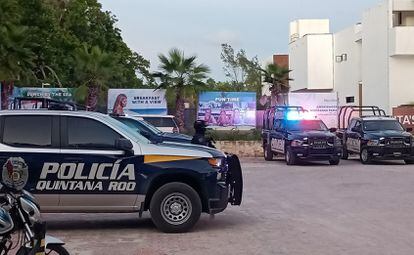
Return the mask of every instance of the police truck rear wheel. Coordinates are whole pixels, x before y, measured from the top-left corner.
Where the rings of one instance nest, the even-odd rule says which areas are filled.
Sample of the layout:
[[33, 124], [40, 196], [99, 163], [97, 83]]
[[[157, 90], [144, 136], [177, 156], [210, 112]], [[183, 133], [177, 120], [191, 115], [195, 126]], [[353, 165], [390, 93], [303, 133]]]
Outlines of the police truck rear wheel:
[[271, 149], [271, 145], [270, 144], [266, 144], [264, 147], [264, 157], [266, 161], [272, 161], [273, 159], [274, 154], [273, 153]]
[[164, 185], [155, 192], [150, 203], [150, 209], [152, 220], [158, 229], [167, 233], [180, 233], [189, 231], [197, 222], [200, 216], [202, 209], [201, 201], [199, 195], [193, 188], [186, 184], [177, 182], [173, 182]]
[[347, 149], [344, 145], [341, 157], [342, 159], [347, 160], [349, 158], [349, 154]]

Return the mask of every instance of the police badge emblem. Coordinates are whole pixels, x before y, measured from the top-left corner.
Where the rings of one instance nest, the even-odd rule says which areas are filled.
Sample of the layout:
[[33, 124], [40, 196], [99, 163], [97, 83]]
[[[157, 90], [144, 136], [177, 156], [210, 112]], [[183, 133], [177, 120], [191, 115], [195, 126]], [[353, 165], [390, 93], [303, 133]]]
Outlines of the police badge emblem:
[[2, 183], [8, 187], [14, 189], [19, 190], [23, 189], [26, 184], [28, 180], [28, 167], [26, 163], [23, 158], [19, 157], [10, 157], [5, 163], [3, 166], [2, 173]]

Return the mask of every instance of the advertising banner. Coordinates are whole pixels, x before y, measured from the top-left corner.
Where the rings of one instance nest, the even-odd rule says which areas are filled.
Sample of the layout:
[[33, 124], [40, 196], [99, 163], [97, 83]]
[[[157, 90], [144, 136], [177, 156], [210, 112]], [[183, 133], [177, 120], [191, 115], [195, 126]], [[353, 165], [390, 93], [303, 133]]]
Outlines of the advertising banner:
[[256, 92], [204, 92], [199, 94], [199, 101], [197, 117], [200, 120], [205, 120], [209, 126], [216, 127], [241, 126], [256, 127]]
[[338, 112], [339, 100], [336, 92], [332, 93], [289, 93], [288, 95], [289, 105], [294, 106], [301, 106], [305, 109], [309, 111], [324, 122], [329, 128], [336, 128], [338, 124]]
[[406, 128], [413, 128], [414, 130], [414, 106], [401, 106], [399, 107], [393, 108], [393, 116], [397, 118], [400, 123]]
[[135, 113], [138, 114], [150, 114], [163, 115], [167, 114], [167, 102], [165, 96], [166, 90], [160, 89], [161, 90], [147, 89], [109, 89], [108, 94], [108, 113], [118, 114], [121, 115], [130, 113], [131, 114]]
[[[74, 88], [48, 88], [26, 87], [9, 87], [6, 92], [6, 89], [2, 87], [2, 109], [12, 109], [13, 105], [14, 99], [18, 97], [31, 98], [47, 98], [56, 100], [61, 101], [69, 102], [73, 102], [76, 89]], [[35, 103], [40, 103], [35, 101], [30, 101], [24, 100], [21, 105], [21, 109], [29, 109], [38, 108]]]

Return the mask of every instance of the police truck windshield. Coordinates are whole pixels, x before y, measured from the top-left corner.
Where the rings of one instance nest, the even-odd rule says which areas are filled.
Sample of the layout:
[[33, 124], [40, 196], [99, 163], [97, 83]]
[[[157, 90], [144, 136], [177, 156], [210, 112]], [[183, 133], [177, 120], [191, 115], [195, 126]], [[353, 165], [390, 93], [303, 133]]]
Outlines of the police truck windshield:
[[287, 130], [290, 131], [327, 131], [328, 129], [324, 123], [320, 120], [289, 120], [291, 121], [287, 121]]
[[119, 121], [118, 121], [115, 119], [106, 115], [101, 115], [103, 116], [99, 116], [109, 123], [115, 127], [119, 129], [127, 135], [128, 137], [136, 142], [139, 142], [149, 144], [150, 142], [148, 139], [136, 132], [128, 126]]
[[364, 121], [363, 124], [364, 131], [376, 131], [389, 130], [400, 131], [404, 131], [404, 129], [400, 123], [396, 120], [371, 120], [369, 121]]

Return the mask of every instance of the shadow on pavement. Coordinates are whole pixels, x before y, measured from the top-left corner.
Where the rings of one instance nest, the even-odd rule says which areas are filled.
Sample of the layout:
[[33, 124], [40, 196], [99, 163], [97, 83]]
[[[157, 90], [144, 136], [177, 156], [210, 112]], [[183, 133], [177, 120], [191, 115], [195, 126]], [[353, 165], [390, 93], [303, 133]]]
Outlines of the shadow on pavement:
[[[47, 228], [50, 230], [55, 230], [59, 231], [64, 230], [113, 230], [130, 229], [143, 230], [153, 232], [159, 232], [148, 215], [140, 219], [137, 214], [126, 214], [120, 213], [106, 214], [61, 214], [52, 213], [43, 215], [47, 223]], [[245, 225], [250, 225], [255, 223], [254, 220], [246, 221], [246, 216], [233, 211], [228, 214], [219, 214], [212, 218], [207, 214], [202, 214], [199, 221], [191, 232], [222, 230]]]

